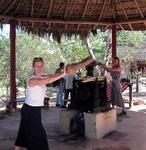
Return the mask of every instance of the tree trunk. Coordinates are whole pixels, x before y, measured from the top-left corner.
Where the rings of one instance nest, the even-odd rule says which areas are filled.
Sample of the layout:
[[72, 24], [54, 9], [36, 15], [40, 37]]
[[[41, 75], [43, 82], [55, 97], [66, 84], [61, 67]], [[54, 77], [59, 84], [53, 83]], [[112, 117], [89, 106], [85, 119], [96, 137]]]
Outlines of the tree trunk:
[[87, 48], [89, 55], [92, 56], [93, 59], [95, 60], [96, 59], [94, 54], [92, 48], [89, 38], [88, 36], [86, 39], [85, 37], [83, 41]]
[[[107, 66], [108, 64], [109, 58], [112, 46], [111, 34], [111, 30], [107, 30], [108, 35], [106, 41], [106, 45], [104, 57], [104, 62]], [[103, 70], [102, 72], [101, 70], [101, 75], [104, 75], [105, 74], [105, 70]]]
[[107, 64], [109, 60], [109, 55], [112, 47], [111, 38], [111, 30], [108, 30], [107, 33], [108, 33], [108, 37], [106, 41], [106, 45], [104, 57], [104, 62], [107, 66]]

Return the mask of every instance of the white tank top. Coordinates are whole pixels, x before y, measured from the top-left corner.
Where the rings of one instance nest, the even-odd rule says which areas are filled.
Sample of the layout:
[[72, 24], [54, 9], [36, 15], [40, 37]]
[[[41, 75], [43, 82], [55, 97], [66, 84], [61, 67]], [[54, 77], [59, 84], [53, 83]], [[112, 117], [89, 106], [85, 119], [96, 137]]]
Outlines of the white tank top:
[[[37, 85], [33, 87], [28, 86], [28, 82], [27, 83], [27, 94], [26, 98], [25, 103], [31, 106], [43, 106], [44, 104], [44, 100], [46, 89], [46, 85]], [[34, 75], [32, 75], [28, 80], [29, 82], [29, 80], [33, 78], [38, 78]]]

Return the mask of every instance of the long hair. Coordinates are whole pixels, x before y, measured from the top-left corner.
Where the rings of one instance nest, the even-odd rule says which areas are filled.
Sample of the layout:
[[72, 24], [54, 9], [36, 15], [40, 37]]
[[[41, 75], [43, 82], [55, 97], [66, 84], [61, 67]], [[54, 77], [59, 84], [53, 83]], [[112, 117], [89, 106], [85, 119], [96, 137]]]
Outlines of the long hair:
[[113, 57], [113, 59], [117, 59], [118, 61], [118, 63], [116, 67], [121, 67], [120, 61], [119, 57], [115, 56], [117, 57]]

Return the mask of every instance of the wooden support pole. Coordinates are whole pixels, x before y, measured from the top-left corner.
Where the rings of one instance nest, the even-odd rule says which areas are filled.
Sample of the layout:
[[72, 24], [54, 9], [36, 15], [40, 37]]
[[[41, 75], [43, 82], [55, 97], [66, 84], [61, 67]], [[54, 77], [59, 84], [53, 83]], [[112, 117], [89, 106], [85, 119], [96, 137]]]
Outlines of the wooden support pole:
[[133, 104], [132, 99], [132, 84], [130, 82], [129, 89], [129, 107], [130, 109]]
[[113, 25], [112, 28], [112, 57], [115, 57], [116, 55], [116, 25]]
[[12, 107], [12, 108], [16, 109], [16, 24], [14, 20], [10, 22], [10, 103]]
[[136, 77], [136, 93], [139, 93], [139, 74], [137, 74]]

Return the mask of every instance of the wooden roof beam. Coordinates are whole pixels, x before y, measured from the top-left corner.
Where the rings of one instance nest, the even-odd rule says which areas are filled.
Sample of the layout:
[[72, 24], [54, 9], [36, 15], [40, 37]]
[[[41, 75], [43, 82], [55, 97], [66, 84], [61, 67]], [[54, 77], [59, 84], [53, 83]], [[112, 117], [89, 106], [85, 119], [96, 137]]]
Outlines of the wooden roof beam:
[[80, 24], [77, 25], [77, 30], [79, 30], [80, 26]]
[[7, 12], [11, 9], [14, 4], [15, 4], [16, 0], [13, 0], [13, 1], [5, 11], [3, 14], [3, 15], [7, 14]]
[[134, 0], [134, 2], [142, 18], [144, 18], [144, 16], [138, 4], [137, 0]]
[[22, 21], [30, 21], [35, 23], [36, 22], [45, 23], [43, 22], [54, 23], [71, 24], [78, 24], [82, 25], [80, 24], [96, 25], [111, 25], [114, 23], [106, 22], [91, 21], [75, 20], [65, 20], [61, 19], [63, 20], [59, 19], [60, 20], [56, 19], [53, 19], [41, 18], [25, 17], [18, 17], [8, 16], [0, 15], [0, 18], [8, 20], [12, 20], [13, 19], [19, 21], [19, 20]]
[[101, 10], [101, 12], [99, 16], [98, 21], [100, 21], [103, 14], [103, 12], [105, 8], [106, 0], [104, 0], [104, 2], [103, 6]]
[[128, 23], [128, 27], [129, 26], [131, 31], [133, 31], [132, 23]]
[[143, 22], [146, 27], [146, 21]]
[[33, 16], [34, 6], [34, 0], [32, 0], [31, 11], [31, 16], [30, 14], [31, 18]]
[[70, 0], [67, 0], [65, 11], [64, 15], [64, 19], [66, 19], [68, 10], [68, 8]]
[[55, 23], [70, 24], [78, 24], [82, 25], [80, 24], [97, 25], [95, 26], [100, 25], [111, 25], [116, 24], [116, 25], [120, 24], [123, 25], [121, 24], [136, 23], [142, 23], [146, 21], [146, 18], [136, 19], [134, 20], [130, 19], [132, 20], [120, 21], [115, 21], [114, 23], [110, 22], [93, 21], [79, 20], [71, 20], [57, 19], [53, 19], [41, 18], [25, 17], [17, 17], [6, 15], [0, 15], [0, 19], [5, 19], [9, 21], [10, 20], [14, 20], [12, 19], [19, 21], [30, 21], [44, 23], [42, 22]]
[[16, 13], [20, 6], [23, 2], [23, 0], [20, 0], [14, 12], [14, 15]]
[[119, 0], [119, 3], [124, 14], [126, 19], [128, 20], [128, 17], [126, 12], [124, 8], [123, 9], [123, 4], [122, 6], [121, 0]]
[[123, 26], [120, 24], [117, 25], [123, 30], [125, 30]]
[[115, 21], [115, 24], [122, 24], [135, 23], [142, 23], [146, 21], [146, 16], [145, 18], [137, 19], [132, 19], [124, 21]]
[[68, 25], [66, 23], [65, 27], [65, 31], [67, 29]]
[[96, 25], [94, 25], [93, 28], [93, 30], [96, 30]]
[[53, 0], [50, 0], [48, 11], [47, 16], [48, 19], [50, 16], [51, 10], [53, 2]]
[[[30, 23], [33, 28], [34, 26], [34, 22], [33, 21], [29, 21], [29, 25]], [[17, 20], [20, 21], [21, 23], [21, 20]]]
[[107, 30], [109, 26], [110, 25], [106, 25], [105, 30]]
[[[49, 30], [52, 31], [57, 31], [55, 30], [64, 31], [76, 31], [74, 32], [79, 31], [86, 31], [90, 29], [86, 28], [79, 28], [79, 29], [78, 31], [76, 27], [74, 28], [69, 28], [68, 25], [65, 29], [65, 27], [63, 28], [50, 26], [49, 23], [47, 27], [40, 26], [39, 28], [35, 26], [34, 25], [34, 29], [44, 30], [49, 31]], [[32, 26], [30, 25], [25, 28], [27, 29], [32, 29]]]
[[[81, 27], [78, 31], [75, 27], [74, 29], [68, 28], [64, 29], [66, 28], [60, 28], [62, 29], [58, 28], [47, 28], [47, 31], [51, 30], [49, 31], [53, 32], [51, 31], [58, 31], [56, 30], [61, 31], [76, 31], [74, 32], [81, 31], [86, 31], [90, 29], [86, 28], [88, 29], [82, 28], [81, 30]], [[40, 30], [43, 29], [41, 30], [46, 30], [46, 28], [39, 28]], [[37, 28], [36, 27], [36, 29], [37, 29]]]
[[51, 23], [49, 23], [48, 26], [47, 30], [50, 30], [51, 28]]
[[83, 11], [82, 18], [83, 20], [84, 18], [84, 16], [89, 2], [89, 0], [86, 0], [85, 6]]

